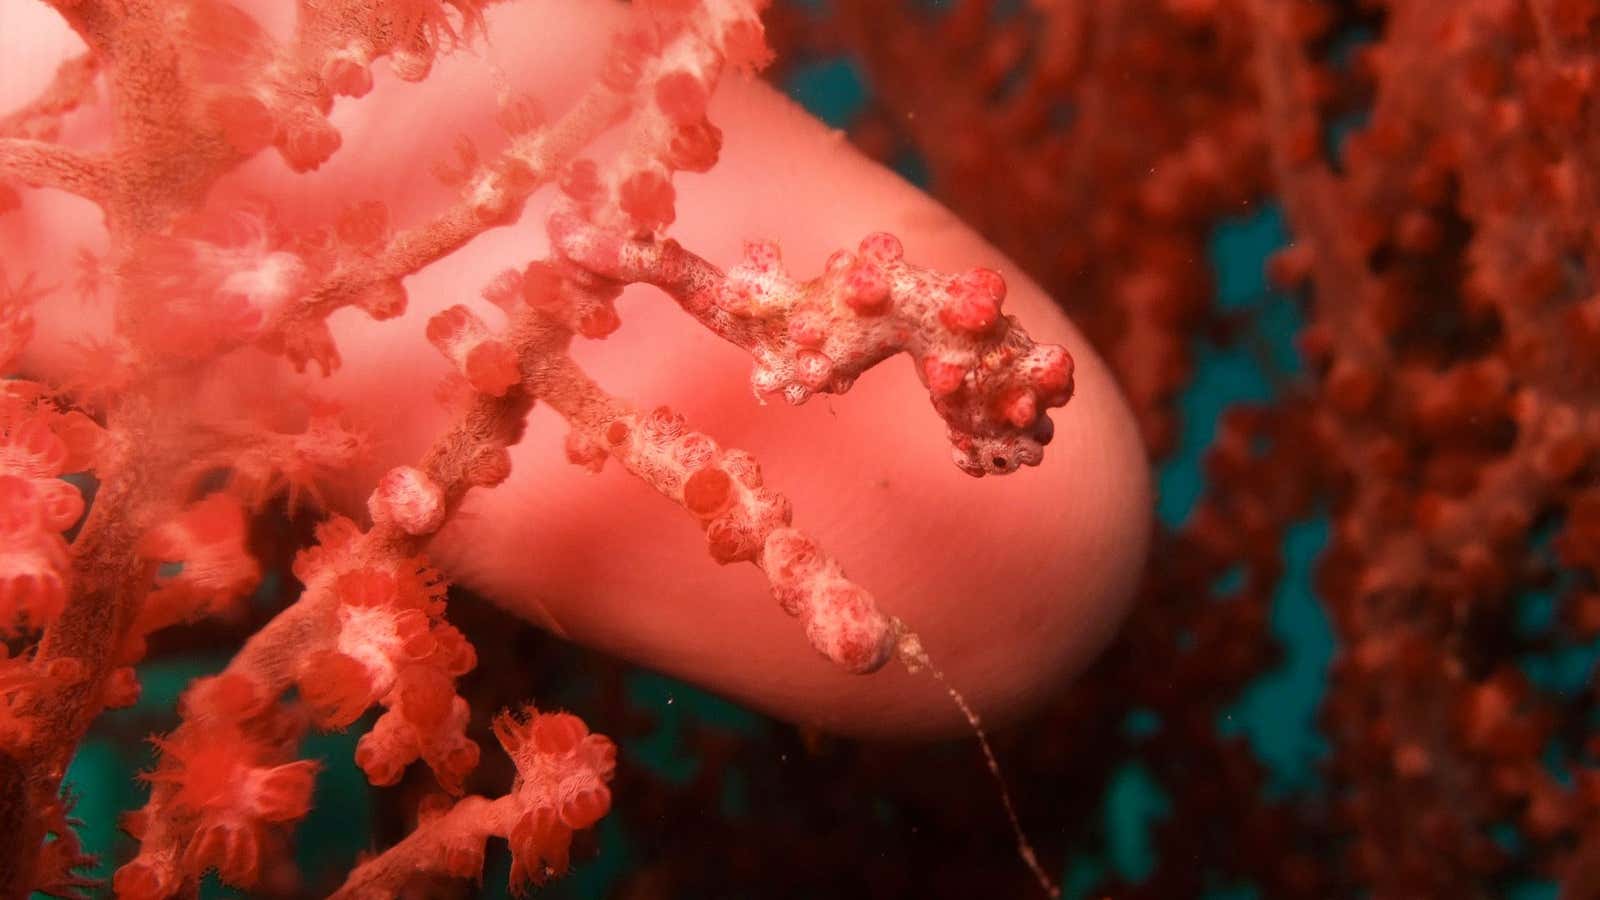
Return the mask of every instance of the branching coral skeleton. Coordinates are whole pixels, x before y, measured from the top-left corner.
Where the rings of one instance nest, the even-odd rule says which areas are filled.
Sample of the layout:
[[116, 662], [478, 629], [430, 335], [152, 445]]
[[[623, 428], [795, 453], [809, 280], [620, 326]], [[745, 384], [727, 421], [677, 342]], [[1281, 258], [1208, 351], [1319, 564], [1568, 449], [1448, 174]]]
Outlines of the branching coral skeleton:
[[[13, 837], [0, 852], [0, 894], [78, 891], [79, 855], [59, 796], [63, 770], [98, 713], [137, 698], [136, 667], [151, 631], [223, 612], [253, 591], [261, 571], [244, 543], [249, 517], [282, 490], [317, 500], [317, 485], [356, 461], [364, 448], [328, 408], [313, 407], [305, 430], [285, 432], [184, 396], [234, 350], [254, 346], [329, 373], [342, 362], [325, 319], [347, 305], [388, 320], [406, 309], [404, 279], [520, 215], [529, 196], [548, 187], [563, 195], [546, 224], [554, 252], [494, 279], [482, 293], [508, 320], [496, 328], [465, 302], [431, 318], [425, 336], [459, 371], [457, 418], [422, 457], [383, 476], [368, 500], [369, 525], [331, 515], [294, 563], [304, 593], [247, 641], [223, 672], [191, 684], [181, 702], [181, 725], [160, 740], [148, 804], [126, 824], [141, 848], [114, 876], [116, 894], [131, 900], [186, 895], [207, 871], [247, 888], [282, 854], [286, 832], [311, 806], [317, 764], [296, 758], [306, 728], [343, 729], [375, 705], [383, 709], [354, 759], [374, 785], [391, 784], [420, 759], [453, 798], [480, 757], [455, 680], [476, 665], [474, 648], [446, 619], [445, 578], [427, 562], [427, 545], [471, 491], [503, 482], [532, 404], [543, 400], [569, 422], [569, 458], [596, 471], [610, 458], [695, 518], [717, 563], [753, 562], [817, 651], [848, 672], [871, 673], [898, 655], [912, 669], [930, 665], [915, 636], [793, 523], [789, 501], [766, 484], [754, 458], [691, 428], [670, 408], [642, 411], [600, 389], [566, 352], [574, 339], [602, 339], [623, 325], [612, 303], [626, 284], [653, 284], [706, 327], [753, 356], [753, 390], [798, 404], [818, 393], [843, 393], [873, 364], [908, 352], [948, 430], [957, 466], [975, 476], [1039, 464], [1054, 429], [1046, 413], [1072, 396], [1073, 360], [1062, 347], [1036, 344], [1002, 308], [1005, 280], [986, 268], [950, 275], [912, 265], [894, 236], [873, 233], [806, 282], [787, 274], [775, 243], [757, 242], [726, 272], [664, 236], [675, 217], [674, 173], [712, 168], [722, 139], [705, 106], [725, 70], [755, 70], [768, 58], [756, 4], [739, 0], [655, 0], [634, 5], [597, 82], [560, 117], [547, 122], [522, 98], [504, 103], [505, 149], [486, 159], [468, 144], [443, 174], [459, 187], [458, 200], [423, 223], [395, 229], [382, 203], [358, 204], [310, 233], [281, 228], [268, 202], [219, 210], [208, 195], [217, 178], [270, 147], [297, 173], [317, 169], [344, 140], [328, 117], [336, 98], [364, 96], [380, 57], [404, 80], [425, 79], [436, 55], [483, 33], [487, 0], [303, 0], [291, 39], [276, 43], [249, 15], [222, 0], [51, 0], [91, 52], [66, 63], [41, 98], [0, 121], [0, 208], [26, 187], [68, 190], [101, 206], [111, 241], [99, 289], [114, 298], [114, 363], [80, 386], [4, 381], [0, 410], [0, 626], [24, 650], [0, 660], [0, 828]], [[616, 747], [573, 715], [530, 708], [497, 717], [494, 731], [518, 770], [508, 794], [435, 803], [410, 837], [353, 870], [339, 897], [388, 897], [422, 875], [481, 878], [486, 838], [510, 841], [515, 889], [565, 872], [572, 835], [607, 814]], [[112, 146], [90, 153], [56, 143], [58, 118], [92, 97], [103, 74]], [[11, 366], [31, 335], [27, 282], [0, 295], [0, 362]], [[624, 149], [606, 160], [584, 157], [600, 134], [621, 130]], [[84, 500], [62, 474], [92, 472], [100, 487], [84, 519]], [[206, 475], [229, 472], [220, 491]]]

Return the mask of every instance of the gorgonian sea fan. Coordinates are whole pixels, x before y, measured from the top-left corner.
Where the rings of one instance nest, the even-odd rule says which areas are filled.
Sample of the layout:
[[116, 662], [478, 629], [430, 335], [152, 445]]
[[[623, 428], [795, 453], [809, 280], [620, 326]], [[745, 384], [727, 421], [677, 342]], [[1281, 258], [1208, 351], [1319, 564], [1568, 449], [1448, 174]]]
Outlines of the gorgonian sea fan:
[[713, 561], [753, 563], [816, 652], [847, 673], [868, 674], [897, 659], [914, 671], [931, 665], [920, 639], [803, 530], [750, 453], [725, 446], [669, 407], [641, 408], [608, 393], [580, 366], [580, 347], [627, 326], [617, 301], [629, 286], [646, 287], [752, 361], [750, 389], [798, 406], [818, 394], [845, 394], [868, 369], [903, 353], [945, 430], [957, 468], [976, 477], [1040, 465], [1057, 431], [1048, 413], [1073, 399], [1084, 361], [1060, 345], [1035, 341], [1007, 309], [1007, 279], [988, 266], [951, 273], [918, 265], [897, 236], [875, 230], [804, 278], [791, 272], [775, 242], [748, 239], [738, 262], [725, 269], [668, 236], [683, 211], [676, 178], [715, 168], [727, 137], [709, 118], [719, 81], [769, 62], [758, 3], [669, 0], [560, 10], [615, 23], [588, 80], [557, 105], [535, 99], [500, 72], [495, 133], [462, 136], [435, 172], [451, 193], [426, 211], [412, 196], [321, 204], [259, 188], [264, 165], [309, 179], [364, 133], [344, 119], [351, 102], [429, 78], [449, 51], [494, 43], [497, 9], [471, 0], [331, 0], [298, 4], [293, 15], [210, 0], [159, 3], [47, 2], [84, 45], [35, 98], [0, 120], [0, 207], [25, 214], [34, 188], [56, 189], [91, 203], [103, 217], [103, 251], [76, 251], [81, 292], [106, 304], [108, 333], [82, 335], [75, 354], [33, 345], [36, 314], [60, 326], [59, 297], [0, 280], [0, 346], [8, 372], [0, 404], [0, 624], [12, 647], [0, 665], [0, 825], [17, 838], [0, 851], [0, 892], [77, 891], [78, 854], [59, 794], [65, 765], [101, 710], [135, 702], [152, 634], [206, 618], [237, 616], [262, 575], [250, 527], [278, 497], [324, 509], [377, 452], [324, 396], [278, 370], [339, 372], [349, 347], [328, 320], [344, 308], [408, 325], [409, 281], [537, 207], [541, 237], [503, 263], [504, 269], [408, 335], [433, 346], [451, 369], [439, 392], [453, 417], [416, 456], [383, 467], [364, 503], [325, 513], [291, 568], [303, 591], [248, 638], [221, 672], [193, 682], [180, 700], [178, 726], [157, 740], [148, 803], [125, 823], [140, 848], [115, 874], [114, 890], [131, 899], [185, 894], [209, 871], [245, 888], [281, 877], [287, 833], [312, 805], [318, 764], [298, 757], [306, 729], [343, 729], [378, 711], [354, 758], [373, 785], [392, 784], [420, 760], [438, 786], [410, 836], [353, 869], [339, 896], [388, 896], [428, 876], [480, 877], [488, 837], [510, 841], [514, 889], [563, 873], [572, 837], [611, 809], [615, 746], [572, 714], [529, 707], [494, 718], [494, 731], [517, 775], [500, 797], [462, 797], [481, 751], [467, 734], [474, 712], [456, 688], [479, 658], [447, 614], [447, 576], [429, 555], [470, 492], [504, 483], [536, 402], [566, 420], [566, 458], [596, 472], [609, 460], [682, 509], [703, 531]]

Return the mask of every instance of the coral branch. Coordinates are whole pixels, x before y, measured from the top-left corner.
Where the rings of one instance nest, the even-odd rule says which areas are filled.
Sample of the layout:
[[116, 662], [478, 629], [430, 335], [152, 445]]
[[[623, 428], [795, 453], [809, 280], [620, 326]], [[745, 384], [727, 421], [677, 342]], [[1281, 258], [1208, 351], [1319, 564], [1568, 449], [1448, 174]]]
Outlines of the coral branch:
[[15, 110], [0, 117], [0, 137], [26, 137], [41, 140], [54, 140], [59, 132], [61, 117], [89, 101], [94, 95], [94, 82], [101, 69], [100, 57], [95, 54], [87, 53], [60, 63], [51, 81], [37, 97]]
[[282, 333], [320, 321], [338, 308], [361, 301], [375, 286], [396, 282], [457, 250], [488, 229], [514, 223], [529, 196], [556, 177], [583, 147], [614, 125], [626, 107], [619, 94], [601, 85], [590, 89], [564, 117], [549, 126], [518, 138], [499, 158], [478, 166], [465, 176], [466, 185], [458, 202], [426, 223], [398, 233], [375, 254], [354, 258], [335, 267], [298, 305], [288, 310], [276, 328]]
[[470, 795], [458, 801], [447, 811], [424, 821], [408, 836], [379, 855], [357, 866], [330, 900], [376, 900], [398, 896], [401, 889], [431, 875], [459, 878], [481, 877], [484, 842], [491, 836], [508, 837], [515, 822], [517, 805], [515, 797], [507, 796], [492, 800]]
[[0, 175], [31, 186], [60, 189], [98, 203], [104, 201], [111, 186], [111, 172], [104, 163], [51, 143], [20, 138], [0, 138]]
[[710, 554], [719, 564], [748, 561], [762, 568], [782, 609], [803, 621], [809, 641], [818, 652], [849, 672], [874, 672], [890, 659], [901, 634], [899, 624], [879, 610], [871, 594], [844, 576], [840, 565], [807, 536], [791, 527], [792, 509], [788, 499], [766, 487], [758, 463], [747, 452], [719, 447], [711, 437], [687, 428], [682, 417], [663, 407], [643, 415], [598, 387], [564, 353], [524, 357], [525, 385], [567, 419], [574, 429], [568, 441], [569, 458], [597, 470], [608, 456], [616, 458], [628, 471], [691, 514], [706, 532]]

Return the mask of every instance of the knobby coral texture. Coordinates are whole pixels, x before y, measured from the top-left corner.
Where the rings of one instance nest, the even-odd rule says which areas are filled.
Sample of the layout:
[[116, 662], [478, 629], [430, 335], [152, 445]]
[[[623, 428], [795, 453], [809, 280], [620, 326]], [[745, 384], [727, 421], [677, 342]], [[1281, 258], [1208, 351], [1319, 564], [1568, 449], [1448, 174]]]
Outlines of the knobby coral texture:
[[[896, 658], [913, 669], [929, 663], [910, 625], [893, 618], [809, 535], [750, 454], [720, 444], [670, 408], [641, 409], [602, 390], [568, 350], [579, 340], [634, 340], [614, 303], [626, 285], [650, 285], [753, 360], [752, 391], [794, 404], [846, 390], [877, 363], [907, 353], [948, 436], [956, 468], [976, 477], [1039, 465], [1054, 433], [1048, 411], [1072, 397], [1075, 362], [1063, 347], [1035, 342], [1004, 307], [1006, 280], [986, 267], [948, 273], [919, 266], [893, 234], [870, 233], [809, 275], [788, 272], [777, 245], [752, 235], [742, 258], [723, 268], [668, 237], [678, 210], [673, 178], [715, 167], [723, 136], [706, 111], [721, 78], [755, 72], [771, 60], [757, 4], [732, 0], [649, 0], [622, 12], [596, 78], [561, 110], [505, 89], [493, 147], [464, 140], [436, 174], [456, 190], [447, 206], [404, 219], [376, 200], [334, 209], [312, 227], [268, 193], [236, 198], [216, 186], [251, 160], [275, 153], [292, 172], [312, 173], [341, 151], [347, 137], [329, 116], [373, 91], [375, 76], [425, 81], [441, 55], [493, 39], [494, 10], [483, 0], [308, 0], [266, 22], [223, 0], [49, 0], [85, 50], [64, 62], [36, 99], [0, 119], [0, 205], [13, 212], [39, 190], [65, 191], [99, 207], [106, 252], [83, 255], [78, 291], [108, 306], [113, 327], [52, 380], [17, 371], [0, 396], [0, 832], [0, 896], [93, 894], [63, 773], [102, 712], [138, 701], [141, 661], [165, 630], [244, 616], [266, 572], [251, 526], [275, 510], [318, 521], [290, 565], [298, 594], [258, 624], [221, 671], [191, 682], [178, 700], [178, 725], [156, 738], [146, 803], [121, 823], [134, 842], [109, 887], [128, 900], [191, 895], [208, 872], [238, 888], [295, 893], [287, 852], [294, 827], [314, 805], [324, 764], [301, 755], [307, 730], [343, 730], [378, 708], [352, 759], [373, 786], [392, 785], [425, 766], [432, 784], [409, 813], [415, 830], [353, 867], [336, 897], [389, 897], [482, 878], [489, 838], [509, 843], [511, 889], [541, 884], [567, 871], [573, 839], [612, 810], [617, 745], [569, 712], [532, 707], [474, 710], [457, 686], [480, 662], [472, 642], [447, 619], [447, 578], [428, 561], [430, 544], [468, 496], [504, 482], [533, 404], [547, 405], [568, 422], [567, 457], [597, 471], [611, 459], [699, 523], [714, 561], [757, 565], [800, 639], [846, 672], [868, 675]], [[428, 342], [455, 367], [441, 394], [455, 418], [423, 454], [380, 475], [359, 519], [321, 512], [328, 487], [355, 470], [371, 447], [328, 401], [287, 389], [252, 390], [241, 358], [330, 373], [342, 364], [329, 316], [350, 307], [378, 320], [398, 319], [408, 305], [406, 279], [517, 219], [536, 192], [556, 195], [545, 221], [549, 255], [503, 260], [504, 272], [394, 341]], [[72, 291], [26, 279], [27, 260], [8, 257], [0, 302], [0, 364], [14, 370], [41, 315]], [[475, 716], [488, 719], [514, 773], [497, 796], [462, 796], [483, 751], [467, 732]], [[100, 117], [100, 143], [66, 139], [78, 114]]]
[[[785, 64], [850, 57], [872, 92], [852, 123], [854, 139], [885, 160], [914, 161], [932, 191], [999, 244], [1061, 300], [1119, 372], [1157, 462], [1186, 466], [1198, 385], [1218, 357], [1231, 353], [1261, 374], [1261, 389], [1202, 427], [1204, 492], [1168, 516], [1140, 604], [1117, 644], [1044, 722], [1020, 737], [1018, 776], [1058, 803], [1051, 819], [1095, 823], [1113, 776], [1129, 763], [1163, 795], [1149, 858], [1137, 865], [1099, 866], [1088, 851], [1116, 840], [1089, 824], [1042, 843], [1077, 853], [1079, 885], [1116, 896], [1187, 897], [1218, 890], [1274, 897], [1600, 897], [1600, 741], [1593, 670], [1600, 617], [1597, 447], [1600, 443], [1600, 249], [1596, 215], [1600, 6], [1590, 0], [1131, 0], [1010, 4], [958, 1], [935, 8], [890, 3], [834, 4], [827, 13], [789, 9], [774, 32]], [[1323, 743], [1288, 781], [1234, 725], [1260, 675], [1280, 671], [1283, 611], [1313, 595], [1335, 641], [1316, 717]], [[1288, 241], [1267, 263], [1266, 297], [1230, 296], [1211, 271], [1220, 234], [1278, 218]], [[1297, 584], [1298, 549], [1325, 539], [1306, 585]]]

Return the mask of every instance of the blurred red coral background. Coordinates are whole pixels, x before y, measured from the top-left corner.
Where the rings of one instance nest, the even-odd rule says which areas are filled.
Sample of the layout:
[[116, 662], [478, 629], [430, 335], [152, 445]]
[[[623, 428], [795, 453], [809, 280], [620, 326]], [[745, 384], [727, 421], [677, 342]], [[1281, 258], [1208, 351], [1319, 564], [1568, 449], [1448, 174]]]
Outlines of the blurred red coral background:
[[[803, 91], [842, 61], [864, 91], [839, 117], [859, 146], [910, 174], [1000, 246], [1060, 300], [1116, 369], [1160, 468], [1162, 528], [1135, 615], [1116, 645], [1046, 718], [1008, 736], [1007, 752], [1048, 855], [1072, 854], [1068, 885], [1094, 897], [1600, 897], [1600, 745], [1594, 676], [1600, 621], [1596, 467], [1600, 433], [1600, 221], [1596, 217], [1600, 5], [1582, 0], [1369, 0], [1343, 3], [1260, 0], [1043, 0], [1012, 2], [785, 4], [773, 19], [781, 64]], [[1002, 871], [929, 838], [918, 855], [882, 893], [982, 894], [962, 873]], [[1125, 837], [1128, 817], [1150, 820], [1150, 846]], [[945, 784], [929, 795], [982, 793]]]

